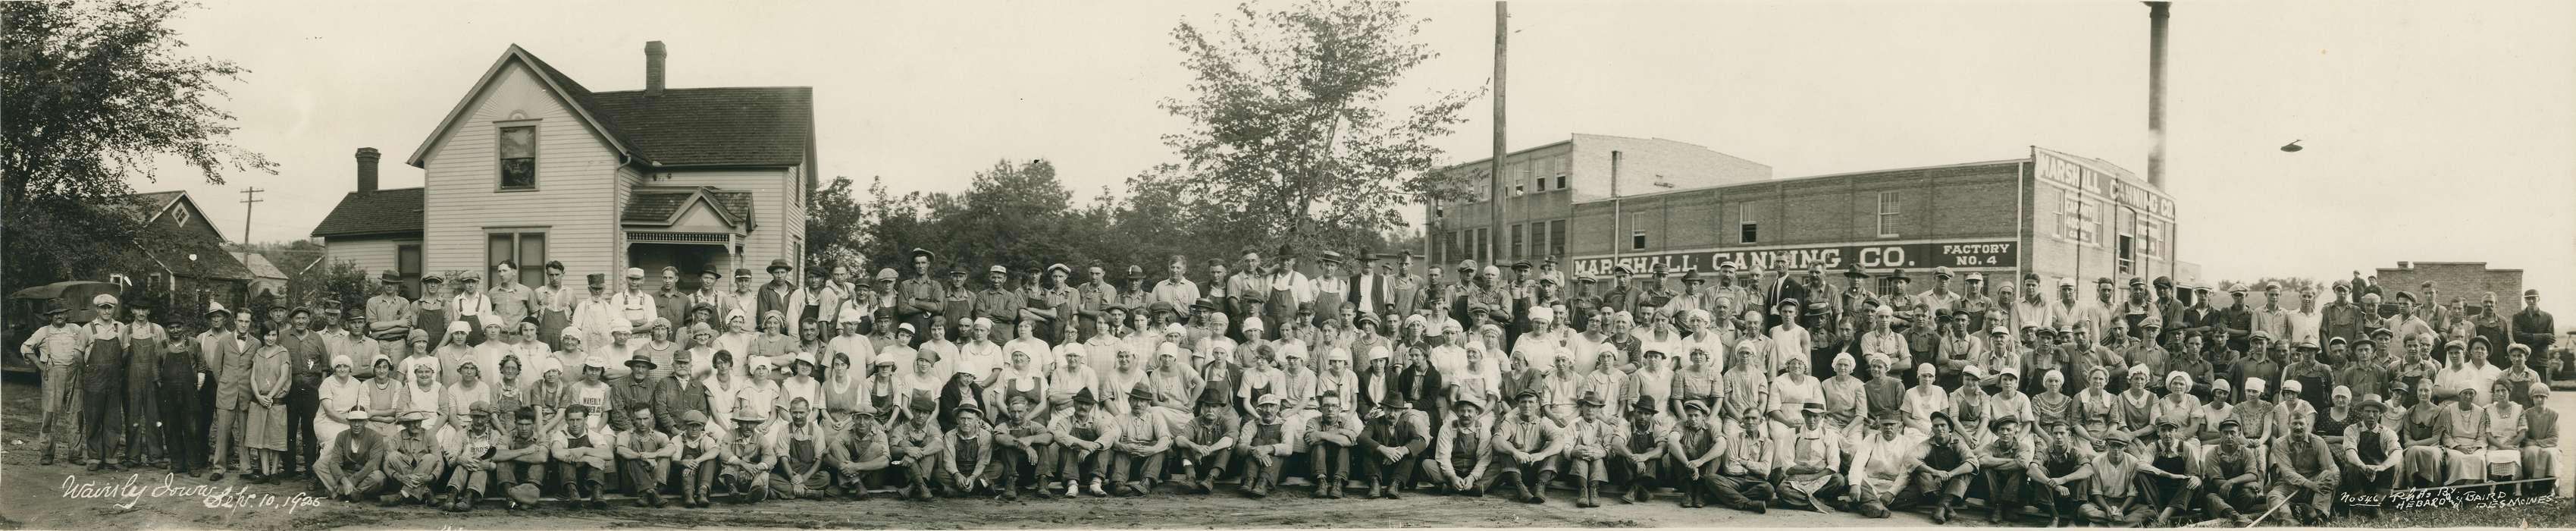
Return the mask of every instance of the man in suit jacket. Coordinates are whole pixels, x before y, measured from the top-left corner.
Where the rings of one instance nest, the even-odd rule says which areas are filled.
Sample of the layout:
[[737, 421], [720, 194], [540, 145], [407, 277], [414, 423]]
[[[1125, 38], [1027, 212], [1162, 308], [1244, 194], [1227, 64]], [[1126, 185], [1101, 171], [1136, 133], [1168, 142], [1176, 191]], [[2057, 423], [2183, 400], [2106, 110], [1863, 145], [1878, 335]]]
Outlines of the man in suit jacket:
[[1424, 291], [1426, 283], [1411, 274], [1412, 251], [1407, 250], [1399, 253], [1399, 259], [1393, 266], [1395, 273], [1388, 281], [1387, 296], [1384, 303], [1392, 303], [1397, 310], [1397, 315], [1381, 316], [1382, 319], [1392, 320], [1416, 313], [1425, 300]]
[[[1808, 269], [1807, 281], [1803, 282], [1788, 278], [1789, 264], [1785, 259], [1775, 259], [1773, 263], [1772, 277], [1764, 282], [1768, 293], [1765, 298], [1765, 305], [1769, 308], [1777, 308], [1782, 300], [1814, 301], [1813, 291], [1822, 284], [1823, 268], [1822, 264], [1811, 264]], [[1784, 316], [1774, 314], [1767, 317], [1765, 324], [1765, 328], [1778, 326]], [[1789, 315], [1789, 319], [1796, 315]]]
[[1354, 253], [1359, 261], [1358, 273], [1349, 277], [1345, 295], [1348, 303], [1353, 305], [1358, 313], [1379, 313], [1384, 305], [1393, 300], [1393, 292], [1389, 277], [1381, 273], [1377, 266], [1379, 259], [1374, 253], [1363, 251]]

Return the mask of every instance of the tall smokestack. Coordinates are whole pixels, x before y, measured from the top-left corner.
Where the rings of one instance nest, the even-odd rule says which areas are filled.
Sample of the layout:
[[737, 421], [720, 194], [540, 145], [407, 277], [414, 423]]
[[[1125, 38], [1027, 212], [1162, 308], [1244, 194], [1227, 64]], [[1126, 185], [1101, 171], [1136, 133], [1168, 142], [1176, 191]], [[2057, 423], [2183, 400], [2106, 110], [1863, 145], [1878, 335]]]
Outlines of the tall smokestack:
[[360, 193], [378, 191], [379, 183], [378, 163], [381, 157], [377, 149], [370, 147], [361, 147], [355, 151], [357, 190]]
[[646, 86], [645, 91], [648, 96], [659, 96], [665, 88], [665, 59], [667, 52], [664, 43], [660, 41], [650, 41], [645, 44], [645, 53], [647, 61], [646, 70]]
[[2151, 145], [2147, 161], [2147, 179], [2151, 186], [2161, 189], [2164, 182], [2164, 170], [2166, 138], [2164, 118], [2166, 97], [2166, 53], [2168, 42], [2168, 25], [2170, 2], [2164, 1], [2144, 1], [2150, 8], [2150, 38], [2148, 124]]

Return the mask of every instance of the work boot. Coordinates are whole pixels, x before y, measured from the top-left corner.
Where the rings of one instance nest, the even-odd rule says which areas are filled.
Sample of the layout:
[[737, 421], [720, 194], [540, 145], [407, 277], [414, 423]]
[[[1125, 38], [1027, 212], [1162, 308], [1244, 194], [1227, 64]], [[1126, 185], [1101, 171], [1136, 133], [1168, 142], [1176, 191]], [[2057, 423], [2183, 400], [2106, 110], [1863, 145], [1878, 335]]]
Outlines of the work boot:
[[1931, 513], [1931, 521], [1936, 525], [1946, 524], [1949, 520], [1950, 512], [1950, 500], [1948, 495], [1944, 494], [1937, 499]]

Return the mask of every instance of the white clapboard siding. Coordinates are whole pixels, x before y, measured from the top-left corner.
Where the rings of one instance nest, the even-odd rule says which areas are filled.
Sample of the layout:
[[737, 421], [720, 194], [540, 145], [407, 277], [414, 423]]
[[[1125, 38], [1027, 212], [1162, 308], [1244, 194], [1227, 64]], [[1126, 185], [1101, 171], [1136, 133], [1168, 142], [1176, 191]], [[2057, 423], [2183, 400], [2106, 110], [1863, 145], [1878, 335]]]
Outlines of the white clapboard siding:
[[[398, 269], [398, 244], [397, 240], [389, 238], [350, 238], [334, 237], [326, 239], [327, 258], [325, 263], [314, 266], [316, 271], [326, 273], [333, 264], [344, 262], [355, 263], [371, 280], [385, 271]], [[399, 243], [418, 244], [417, 239], [404, 239]]]
[[[487, 234], [520, 228], [547, 233], [547, 259], [564, 263], [571, 279], [621, 268], [623, 260], [616, 255], [617, 203], [615, 177], [620, 157], [563, 100], [551, 93], [527, 66], [514, 60], [481, 93], [469, 95], [468, 111], [424, 157], [426, 194], [424, 207], [425, 269], [432, 274], [458, 269], [481, 274], [487, 264]], [[497, 123], [532, 119], [537, 121], [537, 191], [498, 192]]]
[[787, 194], [791, 186], [801, 186], [801, 179], [794, 169], [729, 169], [731, 170], [669, 171], [660, 172], [646, 185], [678, 187], [710, 186], [729, 191], [752, 192], [756, 226], [745, 243], [740, 267], [761, 271], [772, 259], [786, 258], [804, 268], [802, 257], [789, 256], [788, 241], [804, 234], [805, 211], [802, 204], [788, 201]]

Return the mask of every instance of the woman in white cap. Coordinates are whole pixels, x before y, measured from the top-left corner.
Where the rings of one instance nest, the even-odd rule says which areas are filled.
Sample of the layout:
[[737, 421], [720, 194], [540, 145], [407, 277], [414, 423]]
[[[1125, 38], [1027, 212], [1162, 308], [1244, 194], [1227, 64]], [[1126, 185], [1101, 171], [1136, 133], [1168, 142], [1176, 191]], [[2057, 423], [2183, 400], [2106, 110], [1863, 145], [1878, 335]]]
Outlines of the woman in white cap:
[[1857, 364], [1856, 357], [1848, 352], [1840, 352], [1831, 358], [1833, 376], [1818, 382], [1819, 397], [1824, 407], [1824, 428], [1847, 445], [1867, 437], [1868, 419], [1873, 413], [1868, 407], [1866, 393], [1862, 381], [1853, 374]]
[[2312, 421], [2311, 427], [2317, 414], [2316, 408], [2304, 399], [2304, 382], [2294, 379], [2280, 381], [2280, 391], [2274, 408], [2277, 426], [2286, 433], [2292, 420], [2304, 419]]
[[[958, 350], [958, 355], [952, 366], [957, 373], [973, 374], [976, 386], [989, 386], [1000, 380], [999, 370], [1009, 363], [1008, 356], [1002, 345], [993, 340], [993, 322], [988, 318], [977, 317], [966, 322], [964, 337], [966, 341]], [[989, 409], [1000, 408], [1000, 403], [986, 402]]]
[[366, 399], [364, 384], [354, 378], [353, 360], [344, 354], [331, 357], [332, 375], [324, 380], [317, 390], [318, 407], [313, 427], [315, 435], [322, 444], [321, 452], [327, 453], [331, 450], [330, 443], [341, 432], [351, 428], [351, 420], [341, 417], [347, 412], [364, 404]]
[[[778, 380], [778, 409], [783, 410], [796, 399], [803, 399], [810, 405], [819, 406], [823, 404], [823, 391], [822, 382], [812, 377], [818, 368], [813, 352], [797, 352], [789, 357], [788, 376]], [[826, 408], [822, 407], [812, 407], [809, 412], [807, 421], [822, 424], [821, 415]]]
[[[2151, 404], [2149, 414], [2155, 424], [2161, 424], [2170, 421], [2180, 428], [2178, 433], [2195, 436], [2202, 432], [2204, 419], [2200, 414], [2200, 401], [2188, 391], [2194, 387], [2193, 378], [2185, 372], [2177, 370], [2168, 373], [2163, 383], [2166, 393]], [[2144, 386], [2132, 386], [2133, 390]]]
[[2281, 421], [2285, 420], [2278, 406], [2267, 399], [2268, 381], [2258, 377], [2246, 377], [2244, 381], [2241, 399], [2234, 406], [2235, 412], [2233, 416], [2239, 423], [2241, 432], [2251, 444], [2259, 447], [2282, 433]]
[[[1949, 413], [1952, 404], [1947, 391], [1938, 385], [1938, 368], [1930, 363], [1922, 363], [1915, 366], [1916, 385], [1907, 389], [1903, 394], [1901, 410], [1905, 413], [1905, 429], [1928, 436], [1931, 432], [1931, 414], [1942, 413], [1945, 421], [1955, 416]], [[1975, 442], [1974, 433], [1968, 433], [1967, 441]]]
[[[2522, 448], [2525, 436], [2529, 430], [2523, 414], [2525, 408], [2517, 402], [2500, 396], [2489, 400], [2489, 404], [2481, 407], [2485, 415], [2483, 435], [2488, 448], [2484, 459], [2488, 464], [2487, 481], [2509, 481], [2522, 475]], [[2500, 395], [2510, 392], [2513, 383], [2499, 380], [2489, 385], [2490, 394]]]
[[1807, 367], [1808, 361], [1804, 355], [1780, 358], [1782, 371], [1771, 380], [1769, 387], [1771, 393], [1769, 415], [1774, 424], [1770, 427], [1774, 433], [1787, 433], [1807, 422], [1802, 416], [1804, 405], [1812, 404], [1817, 411], [1805, 416], [1816, 416], [1821, 426], [1824, 399], [1820, 381], [1814, 378]]
[[476, 331], [468, 321], [459, 320], [448, 322], [444, 339], [430, 353], [438, 362], [439, 376], [438, 380], [441, 385], [453, 384], [456, 380], [456, 366], [474, 359], [473, 348], [469, 344], [468, 336]]
[[[2212, 445], [2225, 436], [2218, 429], [2219, 422], [2231, 420], [2235, 417], [2233, 402], [2233, 388], [2226, 378], [2218, 378], [2210, 381], [2209, 397], [2196, 412], [2199, 417], [2199, 437], [2204, 445]], [[2239, 434], [2242, 427], [2239, 423]]]
[[403, 388], [403, 402], [401, 411], [394, 412], [396, 417], [419, 417], [424, 419], [422, 428], [435, 432], [446, 423], [438, 416], [449, 410], [445, 388], [437, 382], [437, 368], [429, 363], [416, 362], [409, 365], [406, 372], [412, 375]]
[[2442, 408], [2443, 418], [2439, 425], [2439, 443], [2444, 450], [2442, 484], [2449, 485], [2482, 481], [2486, 478], [2488, 469], [2488, 436], [2486, 423], [2488, 417], [2483, 407], [2479, 406], [2477, 396], [2482, 394], [2478, 388], [2459, 388], [2454, 398]]
[[2067, 425], [2079, 435], [2083, 435], [2080, 419], [2082, 411], [2073, 398], [2060, 391], [2066, 380], [2064, 373], [2055, 369], [2050, 369], [2041, 375], [2039, 388], [2041, 392], [2030, 396], [2029, 400], [2032, 417], [2027, 420], [2035, 425], [2044, 419], [2055, 419]]
[[992, 384], [986, 386], [985, 404], [1007, 404], [1010, 397], [1021, 396], [1029, 400], [1030, 414], [1039, 419], [1050, 418], [1046, 409], [1048, 390], [1048, 371], [1036, 359], [1047, 352], [1042, 350], [1031, 350], [1015, 340], [1008, 349], [1008, 364], [1001, 367], [998, 379]]
[[540, 357], [534, 364], [532, 372], [535, 376], [527, 386], [526, 394], [529, 398], [529, 404], [536, 415], [536, 426], [540, 430], [549, 432], [561, 429], [562, 409], [572, 404], [570, 380], [565, 374], [566, 368], [560, 361], [552, 357]]
[[568, 392], [572, 404], [586, 407], [593, 413], [585, 417], [586, 428], [593, 433], [607, 433], [608, 415], [622, 410], [622, 405], [616, 403], [614, 389], [605, 381], [609, 363], [605, 357], [593, 354], [580, 364], [581, 377], [569, 385]]
[[549, 355], [564, 372], [563, 380], [568, 383], [580, 380], [582, 368], [593, 354], [587, 331], [580, 326], [568, 326], [558, 332], [557, 342], [560, 350]]
[[488, 403], [497, 397], [492, 385], [483, 379], [484, 370], [481, 365], [469, 362], [458, 368], [459, 380], [445, 388], [447, 408], [442, 413], [442, 428], [451, 432], [460, 433], [470, 427], [471, 419], [466, 413], [470, 406], [479, 402]]
[[2154, 414], [2157, 398], [2149, 389], [2150, 369], [2143, 364], [2132, 364], [2127, 370], [2124, 379], [2126, 389], [2114, 396], [2113, 425], [2126, 432], [2137, 443], [2130, 446], [2132, 451], [2144, 459], [2160, 439], [2161, 434]]
[[[733, 412], [737, 421], [744, 419], [754, 419], [762, 421], [757, 430], [766, 441], [772, 436], [777, 425], [784, 424], [787, 418], [786, 402], [779, 400], [782, 391], [777, 382], [764, 376], [748, 376], [735, 388]], [[766, 358], [752, 358], [747, 364], [746, 375], [767, 375], [774, 371], [772, 361]]]

